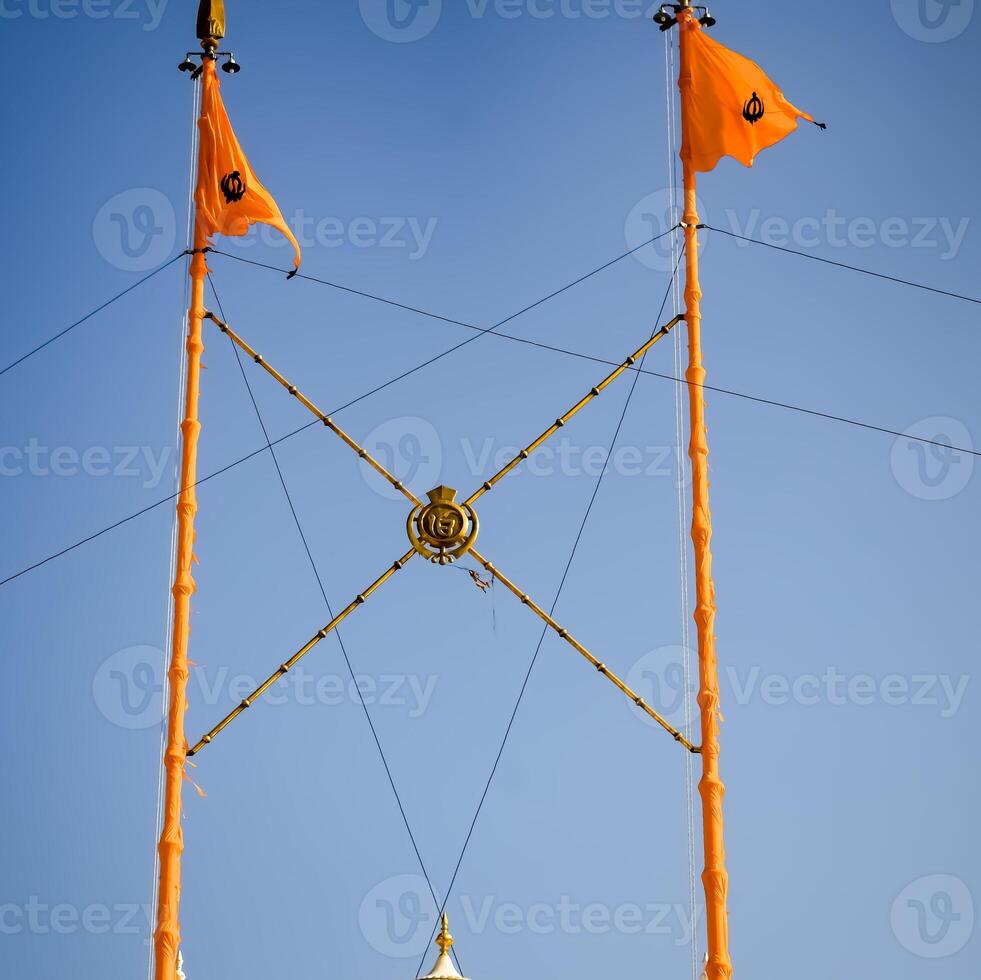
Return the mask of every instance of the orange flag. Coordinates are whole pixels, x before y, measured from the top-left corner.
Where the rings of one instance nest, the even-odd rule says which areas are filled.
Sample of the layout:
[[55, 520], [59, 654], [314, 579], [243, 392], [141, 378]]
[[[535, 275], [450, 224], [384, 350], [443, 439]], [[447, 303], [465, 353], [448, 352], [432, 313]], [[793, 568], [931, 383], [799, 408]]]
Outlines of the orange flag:
[[711, 39], [693, 16], [679, 17], [682, 47], [691, 77], [680, 79], [684, 120], [684, 135], [681, 153], [683, 161], [694, 171], [712, 171], [722, 156], [731, 156], [747, 167], [751, 167], [758, 152], [776, 143], [796, 129], [800, 118], [826, 128], [787, 100], [780, 89], [771, 81], [756, 63]]
[[207, 238], [217, 233], [232, 236], [244, 236], [253, 223], [260, 222], [276, 228], [291, 242], [295, 250], [295, 268], [300, 265], [300, 248], [275, 201], [255, 175], [232, 129], [220, 93], [220, 84], [214, 61], [205, 58], [204, 67], [201, 116], [199, 121], [200, 139], [198, 181], [195, 196], [198, 219]]

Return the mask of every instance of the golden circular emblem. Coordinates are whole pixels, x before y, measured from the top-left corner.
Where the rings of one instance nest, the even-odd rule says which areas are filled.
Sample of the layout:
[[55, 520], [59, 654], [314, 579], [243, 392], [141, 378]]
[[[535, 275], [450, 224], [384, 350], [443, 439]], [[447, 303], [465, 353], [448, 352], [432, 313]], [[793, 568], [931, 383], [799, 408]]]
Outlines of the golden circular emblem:
[[408, 535], [415, 550], [434, 563], [445, 565], [455, 561], [469, 550], [476, 538], [479, 525], [476, 514], [470, 506], [455, 502], [456, 491], [442, 485], [429, 492], [430, 503], [414, 508], [407, 520]]

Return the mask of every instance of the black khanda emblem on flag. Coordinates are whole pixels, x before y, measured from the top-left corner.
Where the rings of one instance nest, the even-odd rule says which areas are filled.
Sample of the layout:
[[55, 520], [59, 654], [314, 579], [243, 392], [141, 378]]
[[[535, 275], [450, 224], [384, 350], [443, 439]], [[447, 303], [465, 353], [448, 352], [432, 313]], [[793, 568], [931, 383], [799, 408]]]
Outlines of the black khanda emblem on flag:
[[765, 113], [765, 104], [754, 90], [751, 97], [744, 105], [742, 114], [744, 119], [752, 125], [755, 125], [758, 121], [762, 119]]
[[239, 171], [236, 170], [224, 176], [221, 181], [220, 186], [225, 198], [226, 204], [236, 203], [242, 200], [247, 190], [246, 184]]

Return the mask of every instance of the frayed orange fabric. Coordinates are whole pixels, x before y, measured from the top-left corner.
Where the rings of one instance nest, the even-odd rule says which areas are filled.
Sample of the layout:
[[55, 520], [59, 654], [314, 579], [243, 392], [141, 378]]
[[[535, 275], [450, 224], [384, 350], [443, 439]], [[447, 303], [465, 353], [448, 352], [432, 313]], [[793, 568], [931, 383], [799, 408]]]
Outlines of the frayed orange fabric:
[[208, 238], [217, 233], [230, 236], [244, 236], [254, 222], [266, 223], [281, 232], [293, 245], [295, 252], [295, 268], [299, 267], [301, 255], [297, 240], [285, 221], [275, 200], [256, 177], [234, 133], [221, 98], [220, 85], [214, 61], [205, 59], [204, 67], [201, 115], [199, 120], [200, 140], [197, 188], [195, 194], [198, 222]]
[[760, 151], [773, 145], [797, 129], [800, 118], [814, 123], [813, 117], [792, 105], [756, 63], [715, 41], [705, 33], [696, 19], [690, 15], [679, 17], [680, 43], [686, 49], [691, 83], [681, 91], [685, 119], [681, 155], [684, 162], [697, 172], [712, 171], [723, 156], [730, 156], [749, 168]]
[[185, 772], [182, 777], [193, 786], [200, 798], [207, 798], [207, 793], [191, 778], [189, 774]]

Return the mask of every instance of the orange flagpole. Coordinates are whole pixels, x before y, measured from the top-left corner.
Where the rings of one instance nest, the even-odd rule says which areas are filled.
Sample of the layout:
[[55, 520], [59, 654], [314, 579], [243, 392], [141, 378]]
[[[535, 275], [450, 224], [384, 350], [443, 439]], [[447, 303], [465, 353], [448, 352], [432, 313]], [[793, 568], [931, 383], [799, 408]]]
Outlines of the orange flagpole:
[[157, 919], [155, 938], [155, 980], [175, 980], [180, 946], [179, 907], [183, 850], [182, 815], [182, 795], [187, 747], [184, 725], [187, 700], [189, 622], [191, 597], [196, 587], [192, 574], [194, 531], [197, 502], [195, 490], [198, 442], [201, 425], [198, 417], [201, 365], [203, 351], [202, 326], [204, 311], [204, 282], [207, 270], [204, 251], [207, 241], [196, 224], [190, 273], [192, 285], [188, 324], [185, 411], [182, 426], [182, 458], [178, 518], [176, 577], [173, 585], [174, 607], [172, 652], [168, 675], [169, 689], [167, 741], [164, 759], [165, 775], [165, 800], [162, 832], [158, 847], [160, 862]]
[[[698, 786], [702, 803], [704, 860], [702, 879], [705, 893], [708, 964], [706, 970], [707, 980], [728, 980], [733, 971], [728, 948], [728, 875], [725, 864], [723, 805], [725, 787], [719, 773], [719, 683], [714, 628], [716, 613], [711, 547], [712, 527], [709, 494], [708, 451], [704, 390], [705, 373], [701, 340], [701, 290], [699, 278], [698, 225], [695, 172], [686, 158], [683, 165], [685, 206], [683, 220], [686, 248], [686, 320], [689, 342], [689, 363], [686, 374], [690, 411], [690, 447], [693, 494], [692, 535], [695, 559], [696, 605], [694, 616], [697, 628], [699, 675], [698, 705], [700, 709], [702, 776]], [[679, 12], [680, 86], [683, 94], [692, 87], [692, 79], [685, 20], [694, 16], [688, 8]], [[686, 141], [686, 98], [682, 98], [682, 146]]]
[[[190, 265], [191, 293], [188, 322], [184, 418], [181, 425], [182, 445], [175, 580], [173, 586], [172, 650], [168, 674], [169, 692], [166, 748], [164, 753], [165, 791], [162, 831], [158, 845], [159, 871], [155, 938], [155, 980], [176, 980], [181, 940], [179, 914], [184, 843], [182, 828], [182, 797], [187, 749], [185, 726], [189, 664], [190, 605], [195, 586], [192, 570], [197, 502], [195, 490], [200, 423], [199, 406], [203, 342], [204, 294], [207, 271], [205, 252], [209, 240], [196, 206], [192, 258]], [[202, 0], [198, 16], [198, 33], [206, 59], [212, 58], [224, 33], [224, 3]]]

